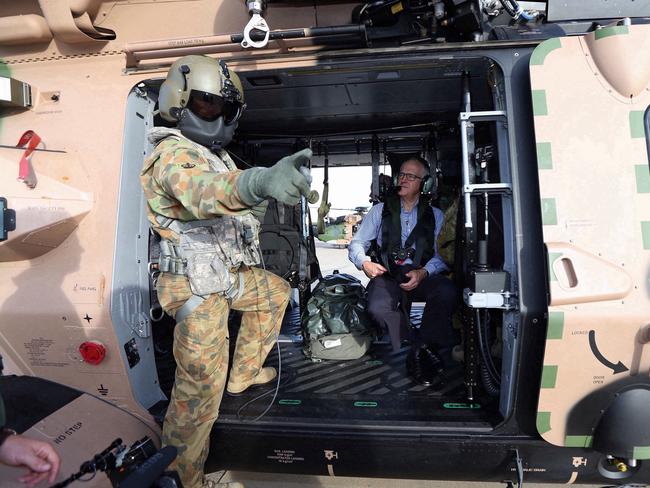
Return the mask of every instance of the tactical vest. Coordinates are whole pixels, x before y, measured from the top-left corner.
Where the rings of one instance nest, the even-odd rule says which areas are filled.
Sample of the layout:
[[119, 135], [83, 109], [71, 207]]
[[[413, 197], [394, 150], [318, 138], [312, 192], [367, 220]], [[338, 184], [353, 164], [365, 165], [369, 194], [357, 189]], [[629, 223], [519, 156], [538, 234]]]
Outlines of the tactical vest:
[[[243, 281], [237, 272], [241, 265], [253, 266], [260, 263], [259, 235], [260, 223], [253, 215], [232, 216], [226, 215], [207, 220], [183, 221], [155, 214], [148, 208], [154, 229], [173, 231], [172, 238], [161, 238], [160, 271], [186, 275], [193, 294], [204, 297], [211, 294], [221, 294], [231, 299], [237, 298], [242, 292]], [[217, 173], [229, 172], [237, 169], [230, 157], [225, 153], [218, 156], [202, 146], [186, 138], [175, 131], [169, 137], [178, 141], [176, 149], [188, 149], [198, 152], [209, 164], [211, 170]], [[156, 158], [156, 149], [150, 158]]]
[[[415, 253], [412, 259], [413, 264], [416, 268], [427, 262], [434, 256], [435, 228], [435, 216], [429, 200], [426, 196], [421, 195], [418, 205], [416, 226], [406, 240], [403, 248], [408, 248], [415, 244]], [[391, 274], [395, 274], [398, 266], [390, 256], [394, 250], [402, 248], [401, 235], [401, 204], [399, 196], [392, 195], [384, 200], [381, 229], [382, 235], [382, 244], [380, 250], [382, 264], [388, 268]]]

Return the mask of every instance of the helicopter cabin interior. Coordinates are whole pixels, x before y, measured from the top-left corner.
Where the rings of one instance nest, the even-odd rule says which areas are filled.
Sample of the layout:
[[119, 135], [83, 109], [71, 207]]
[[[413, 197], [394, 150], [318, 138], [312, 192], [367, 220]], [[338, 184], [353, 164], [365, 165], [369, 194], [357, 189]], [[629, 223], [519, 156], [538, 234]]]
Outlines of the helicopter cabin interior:
[[[396, 172], [406, 156], [418, 154], [429, 161], [437, 182], [433, 191], [434, 204], [457, 223], [446, 255], [452, 270], [450, 277], [457, 286], [460, 305], [453, 319], [462, 339], [456, 365], [446, 372], [446, 381], [435, 389], [417, 384], [406, 374], [405, 359], [410, 346], [394, 351], [386, 334], [375, 342], [366, 355], [358, 360], [313, 362], [304, 356], [300, 311], [321, 274], [316, 259], [292, 268], [292, 257], [267, 268], [287, 278], [301, 299], [286, 311], [278, 343], [266, 363], [282, 369], [278, 391], [272, 388], [260, 397], [260, 389], [235, 397], [224, 394], [217, 430], [264, 416], [261, 422], [289, 427], [327, 424], [329, 429], [345, 428], [436, 429], [481, 433], [492, 430], [511, 413], [513, 402], [513, 376], [517, 346], [516, 329], [517, 316], [511, 301], [517, 290], [511, 179], [503, 73], [496, 62], [480, 54], [375, 57], [330, 63], [324, 61], [308, 68], [284, 68], [262, 71], [237, 70], [244, 86], [247, 107], [234, 139], [228, 149], [239, 166], [267, 166], [303, 147], [313, 148], [312, 167], [333, 167], [371, 165], [374, 180], [357, 184], [365, 199], [371, 182], [376, 201], [382, 199], [379, 172]], [[137, 187], [142, 157], [151, 149], [145, 138], [148, 128], [165, 123], [157, 114], [157, 95], [162, 79], [157, 77], [133, 88], [127, 106], [122, 184], [119, 208], [120, 235], [149, 235], [143, 199]], [[148, 371], [152, 377], [135, 380], [141, 391], [160, 389], [168, 399], [173, 384], [175, 366], [171, 347], [174, 321], [155, 306], [155, 273], [143, 263], [137, 271], [118, 255], [115, 272], [117, 277], [131, 275], [150, 293], [140, 299], [151, 302], [151, 317], [143, 319], [142, 327], [151, 328], [156, 369]], [[316, 252], [305, 202], [294, 209], [300, 224], [291, 238], [296, 249], [303, 247], [311, 257]], [[168, 401], [151, 393], [144, 403], [161, 422]], [[411, 307], [411, 323], [417, 327], [422, 315], [422, 303]], [[279, 254], [262, 238], [263, 258]], [[155, 261], [155, 239], [150, 236], [149, 259]], [[232, 333], [236, 333], [237, 314], [231, 313]]]

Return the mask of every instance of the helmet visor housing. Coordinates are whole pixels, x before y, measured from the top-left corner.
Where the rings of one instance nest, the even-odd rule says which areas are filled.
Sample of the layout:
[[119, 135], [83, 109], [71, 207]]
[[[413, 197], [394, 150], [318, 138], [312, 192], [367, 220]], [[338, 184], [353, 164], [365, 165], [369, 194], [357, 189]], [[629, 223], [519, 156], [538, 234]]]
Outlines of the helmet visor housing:
[[225, 124], [229, 125], [238, 121], [242, 113], [242, 105], [236, 102], [226, 101], [223, 97], [211, 93], [198, 90], [191, 90], [187, 106], [193, 113], [203, 120], [208, 122], [212, 122], [223, 116]]

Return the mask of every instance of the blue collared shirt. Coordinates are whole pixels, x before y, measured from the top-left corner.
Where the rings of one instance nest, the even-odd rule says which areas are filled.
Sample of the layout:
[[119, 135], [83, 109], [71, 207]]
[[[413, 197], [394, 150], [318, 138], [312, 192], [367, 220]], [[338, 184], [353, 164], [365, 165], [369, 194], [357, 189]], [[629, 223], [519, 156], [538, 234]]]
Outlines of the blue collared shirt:
[[[382, 241], [381, 223], [382, 218], [383, 202], [372, 207], [364, 218], [359, 229], [351, 241], [348, 248], [348, 256], [350, 260], [358, 269], [362, 269], [363, 262], [371, 260], [366, 254], [370, 246], [372, 240], [377, 240], [377, 244], [381, 247]], [[444, 216], [441, 210], [432, 206], [435, 219], [434, 242], [434, 255], [424, 266], [430, 275], [448, 271], [449, 269], [438, 253], [437, 240], [442, 227]], [[401, 242], [403, 246], [417, 223], [417, 203], [409, 212], [405, 211], [400, 200]], [[408, 259], [403, 264], [411, 264], [412, 260]]]

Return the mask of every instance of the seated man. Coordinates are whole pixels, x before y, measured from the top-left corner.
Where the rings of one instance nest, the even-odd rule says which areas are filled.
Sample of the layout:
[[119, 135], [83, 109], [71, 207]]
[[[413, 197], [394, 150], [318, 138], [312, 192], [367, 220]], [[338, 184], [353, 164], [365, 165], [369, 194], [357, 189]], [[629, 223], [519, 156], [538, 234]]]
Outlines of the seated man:
[[[388, 329], [394, 347], [399, 347], [399, 332], [406, 319], [403, 309], [405, 301], [426, 301], [420, 328], [411, 330], [411, 343], [413, 348], [407, 359], [407, 371], [418, 383], [429, 386], [433, 384], [451, 360], [450, 350], [457, 343], [451, 319], [457, 300], [455, 287], [449, 279], [441, 274], [449, 270], [439, 255], [436, 242], [443, 223], [443, 214], [441, 210], [430, 205], [429, 197], [421, 192], [429, 176], [428, 162], [419, 158], [411, 158], [403, 163], [399, 171], [397, 192], [387, 197], [385, 202], [373, 206], [364, 219], [359, 230], [349, 245], [349, 259], [371, 279], [368, 285], [368, 310], [373, 319]], [[377, 241], [380, 252], [381, 263], [372, 262], [367, 253], [373, 240]]]

